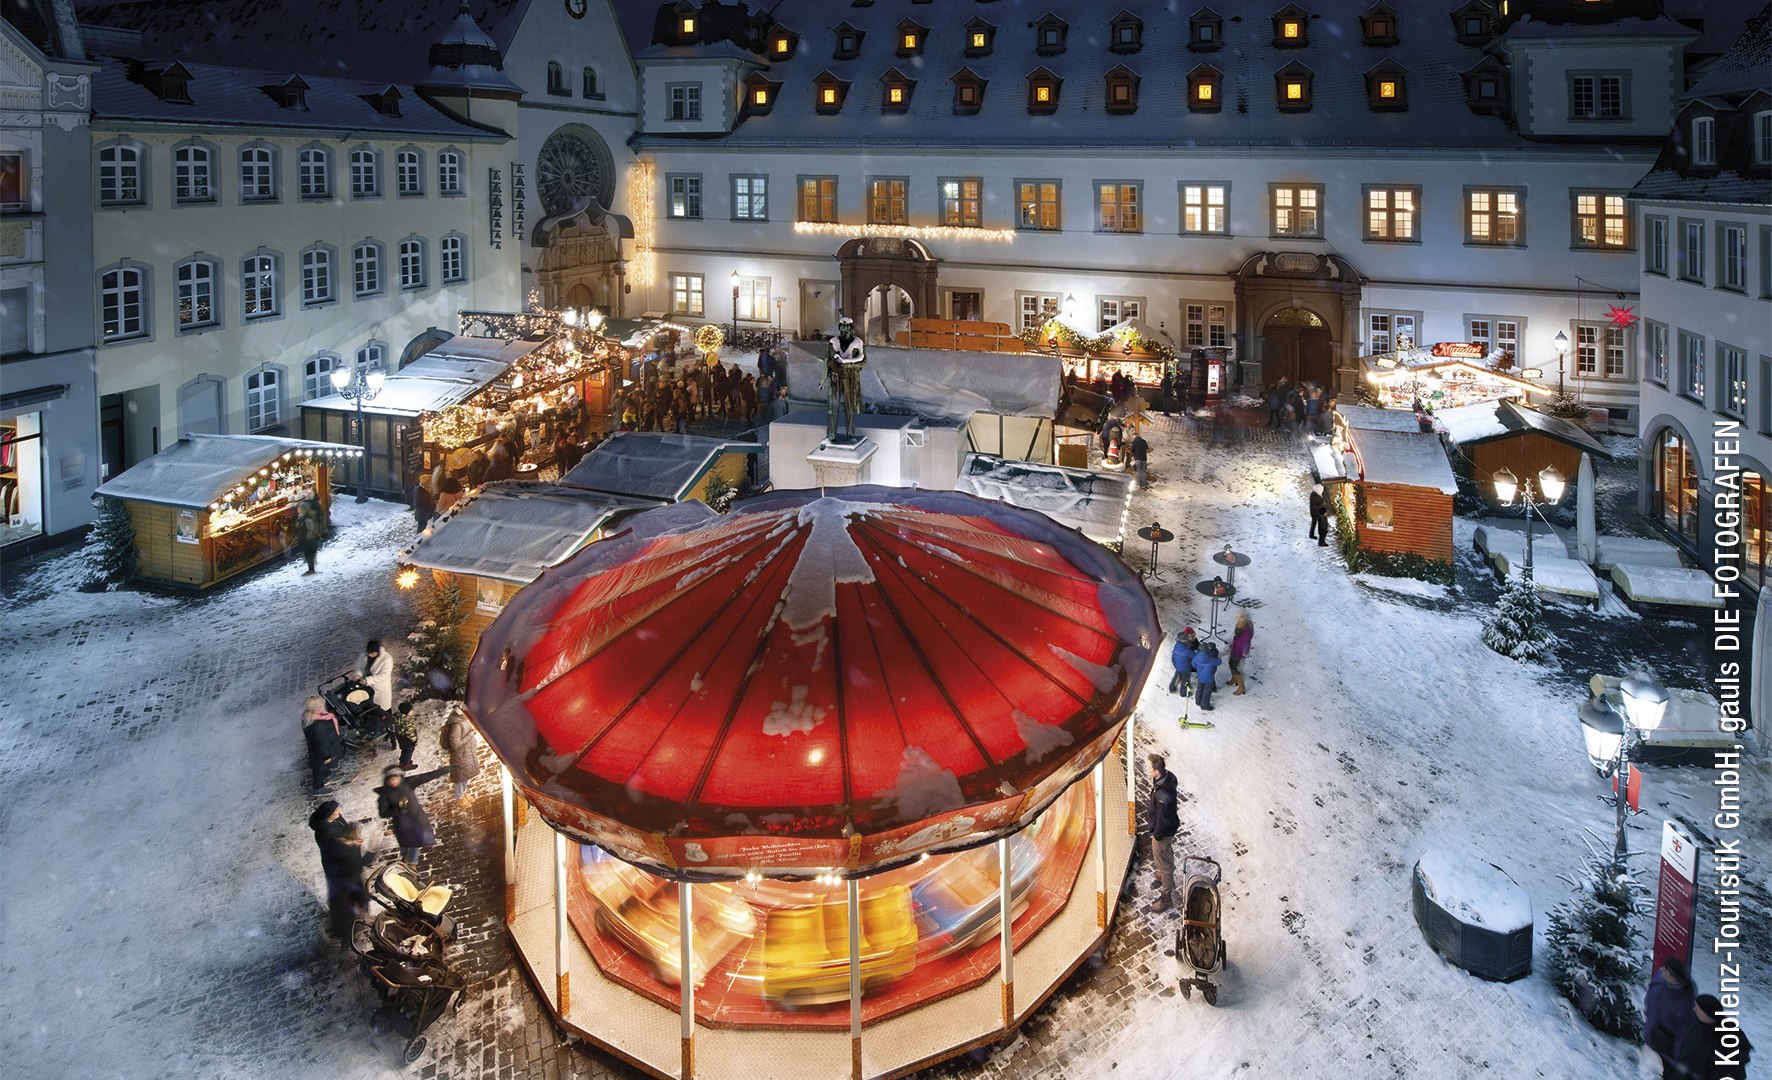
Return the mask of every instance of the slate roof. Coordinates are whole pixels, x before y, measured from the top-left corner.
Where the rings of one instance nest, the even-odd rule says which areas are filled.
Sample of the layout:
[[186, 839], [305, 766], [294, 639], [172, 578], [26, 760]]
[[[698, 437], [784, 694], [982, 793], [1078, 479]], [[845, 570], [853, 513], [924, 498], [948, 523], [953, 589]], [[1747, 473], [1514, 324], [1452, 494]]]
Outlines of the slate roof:
[[623, 514], [658, 506], [652, 501], [556, 485], [500, 480], [484, 485], [432, 526], [399, 559], [403, 563], [443, 571], [478, 575], [526, 584], [585, 545], [592, 535]]
[[339, 444], [269, 436], [201, 434], [189, 434], [98, 487], [95, 493], [121, 499], [203, 509], [291, 450], [303, 449], [337, 451], [347, 455], [358, 454], [356, 448]]
[[164, 100], [142, 81], [144, 70], [165, 66], [165, 58], [150, 59], [100, 56], [93, 83], [93, 112], [95, 121], [129, 121], [343, 131], [370, 138], [379, 135], [409, 135], [464, 139], [509, 138], [507, 134], [489, 126], [465, 121], [426, 102], [410, 85], [393, 85], [399, 93], [399, 116], [386, 115], [367, 100], [392, 86], [388, 81], [362, 81], [300, 72], [306, 85], [305, 107], [282, 107], [265, 88], [284, 84], [295, 73], [290, 69], [249, 69], [179, 60], [189, 72], [188, 103]]
[[1751, 132], [1732, 138], [1723, 125], [1743, 126], [1752, 118], [1729, 116], [1749, 97], [1772, 90], [1772, 3], [1753, 17], [1732, 46], [1704, 68], [1703, 74], [1681, 100], [1686, 106], [1699, 101], [1725, 116], [1718, 120], [1718, 169], [1685, 168], [1678, 141], [1685, 134], [1678, 129], [1688, 121], [1683, 112], [1676, 122], [1676, 134], [1664, 146], [1653, 168], [1632, 188], [1631, 197], [1638, 200], [1703, 202], [1745, 205], [1772, 205], [1772, 186], [1763, 169], [1744, 172], [1751, 146]]

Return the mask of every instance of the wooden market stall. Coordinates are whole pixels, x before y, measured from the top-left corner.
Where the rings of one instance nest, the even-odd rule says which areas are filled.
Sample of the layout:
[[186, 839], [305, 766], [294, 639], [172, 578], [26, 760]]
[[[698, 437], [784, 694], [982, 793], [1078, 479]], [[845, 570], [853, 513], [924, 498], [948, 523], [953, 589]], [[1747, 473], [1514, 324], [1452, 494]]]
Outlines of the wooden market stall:
[[[1471, 465], [1478, 493], [1492, 505], [1500, 506], [1489, 478], [1504, 467], [1518, 476], [1535, 476], [1551, 465], [1572, 482], [1578, 474], [1583, 452], [1608, 462], [1613, 456], [1589, 433], [1567, 420], [1550, 416], [1507, 398], [1436, 410], [1435, 424]], [[1577, 495], [1571, 482], [1564, 497], [1571, 500]]]
[[692, 500], [708, 501], [715, 476], [735, 491], [754, 486], [753, 472], [760, 445], [701, 436], [652, 432], [615, 432], [559, 480], [566, 487], [671, 503]]
[[1452, 558], [1453, 497], [1458, 487], [1438, 434], [1422, 430], [1413, 412], [1342, 405], [1336, 411], [1335, 431], [1326, 452], [1314, 454], [1316, 469], [1329, 495], [1354, 523], [1358, 545], [1365, 551], [1403, 556], [1415, 554], [1428, 561], [1450, 565]]
[[1419, 405], [1429, 411], [1510, 397], [1530, 402], [1533, 395], [1550, 396], [1544, 388], [1524, 377], [1511, 366], [1511, 358], [1500, 352], [1484, 359], [1452, 347], [1463, 343], [1440, 343], [1429, 349], [1406, 349], [1394, 355], [1365, 356], [1359, 362], [1365, 378], [1384, 408], [1413, 409]]
[[299, 543], [296, 524], [299, 504], [310, 498], [317, 502], [322, 522], [329, 520], [333, 466], [350, 469], [360, 451], [335, 443], [246, 435], [190, 434], [100, 486], [95, 494], [119, 499], [130, 515], [140, 556], [138, 577], [147, 581], [201, 590], [281, 555]]
[[427, 569], [442, 578], [454, 577], [471, 606], [462, 626], [471, 652], [481, 633], [502, 610], [510, 597], [542, 573], [598, 539], [629, 514], [658, 506], [655, 501], [542, 483], [501, 481], [486, 484], [428, 526], [413, 545], [400, 554], [397, 582], [406, 589], [417, 583], [417, 574], [407, 570]]

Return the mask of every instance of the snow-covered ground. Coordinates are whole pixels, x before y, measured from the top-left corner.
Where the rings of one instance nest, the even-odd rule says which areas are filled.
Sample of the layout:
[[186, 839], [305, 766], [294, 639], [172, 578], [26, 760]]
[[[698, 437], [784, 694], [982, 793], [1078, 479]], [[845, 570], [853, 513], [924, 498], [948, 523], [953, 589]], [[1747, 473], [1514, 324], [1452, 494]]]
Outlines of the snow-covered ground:
[[[1185, 793], [1178, 853], [1208, 854], [1224, 864], [1229, 972], [1217, 1009], [1173, 993], [1174, 959], [1147, 956], [1159, 977], [1102, 994], [1085, 987], [1056, 995], [1046, 1021], [1065, 1035], [942, 1072], [1025, 1077], [1541, 1077], [1577, 1080], [1653, 1075], [1638, 1048], [1594, 1032], [1535, 974], [1507, 986], [1482, 982], [1445, 964], [1424, 944], [1408, 910], [1411, 865], [1430, 847], [1463, 851], [1501, 866], [1531, 897], [1542, 952], [1545, 913], [1570, 892], [1557, 876], [1576, 867], [1590, 833], [1610, 842], [1611, 813], [1583, 753], [1575, 713], [1588, 672], [1519, 665], [1490, 653], [1478, 640], [1482, 610], [1466, 590], [1347, 575], [1336, 550], [1307, 539], [1305, 462], [1295, 450], [1261, 441], [1236, 451], [1209, 447], [1160, 417], [1150, 430], [1152, 490], [1135, 496], [1131, 524], [1159, 520], [1179, 537], [1162, 552], [1169, 579], [1154, 588], [1167, 630], [1207, 625], [1207, 602], [1192, 585], [1223, 572], [1208, 556], [1228, 542], [1254, 559], [1235, 579], [1256, 628], [1248, 695], [1217, 694], [1212, 730], [1181, 730], [1165, 650], [1140, 706], [1141, 749], [1164, 749]], [[392, 554], [410, 539], [411, 519], [401, 507], [340, 501], [316, 578], [282, 566], [203, 598], [74, 593], [66, 559], [37, 572], [8, 606], [12, 651], [0, 671], [0, 942], [0, 1072], [21, 1077], [395, 1076], [393, 1051], [366, 1036], [367, 995], [319, 942], [320, 875], [309, 832], [298, 715], [302, 696], [348, 664], [366, 636], [399, 639], [412, 617], [391, 586]], [[1752, 761], [1745, 791], [1754, 808], [1741, 831], [1758, 868], [1750, 909], [1747, 1030], [1763, 1047], [1772, 1041], [1772, 974], [1764, 862], [1772, 853], [1766, 762]], [[1663, 818], [1672, 814], [1712, 835], [1710, 777], [1697, 768], [1649, 767], [1631, 848], [1653, 853]], [[1177, 920], [1147, 912], [1149, 865], [1141, 861], [1128, 940], [1169, 940]], [[282, 982], [279, 1000], [256, 1008], [227, 989], [267, 975]], [[351, 819], [374, 816], [367, 768], [339, 795]], [[1645, 620], [1603, 607], [1597, 618], [1635, 632]], [[420, 769], [436, 767], [434, 728], [420, 738]], [[1714, 989], [1715, 968], [1699, 957], [1699, 983]], [[432, 1051], [440, 1075], [469, 1075]], [[1705, 904], [1698, 936], [1714, 925], [1714, 905]]]

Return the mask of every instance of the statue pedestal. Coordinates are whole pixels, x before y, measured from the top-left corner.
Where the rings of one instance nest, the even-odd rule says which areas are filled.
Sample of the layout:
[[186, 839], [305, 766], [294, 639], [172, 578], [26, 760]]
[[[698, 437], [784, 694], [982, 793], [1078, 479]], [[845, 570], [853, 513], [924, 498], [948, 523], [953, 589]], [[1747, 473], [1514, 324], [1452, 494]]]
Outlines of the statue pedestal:
[[870, 461], [878, 450], [878, 445], [864, 436], [857, 436], [853, 442], [837, 442], [827, 439], [806, 455], [807, 462], [812, 466], [817, 485], [822, 490], [870, 483]]

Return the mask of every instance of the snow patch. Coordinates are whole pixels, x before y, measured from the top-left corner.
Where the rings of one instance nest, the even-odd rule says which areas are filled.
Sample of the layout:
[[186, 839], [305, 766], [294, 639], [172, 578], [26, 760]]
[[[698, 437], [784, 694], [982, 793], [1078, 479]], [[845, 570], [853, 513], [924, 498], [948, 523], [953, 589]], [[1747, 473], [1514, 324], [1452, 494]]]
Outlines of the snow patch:
[[1506, 933], [1532, 926], [1533, 919], [1530, 900], [1525, 891], [1501, 868], [1472, 856], [1443, 849], [1431, 849], [1422, 855], [1416, 869], [1428, 898], [1462, 922], [1501, 933]]
[[763, 733], [767, 735], [786, 736], [795, 733], [809, 733], [821, 722], [826, 711], [824, 707], [808, 703], [809, 687], [799, 684], [791, 689], [789, 702], [774, 701], [763, 722]]
[[916, 746], [908, 746], [902, 751], [900, 772], [894, 785], [892, 797], [901, 818], [913, 820], [927, 817], [956, 808], [966, 802], [957, 778], [951, 770], [941, 768], [927, 752]]
[[1012, 713], [1018, 733], [1026, 745], [1029, 760], [1036, 763], [1054, 750], [1071, 745], [1075, 739], [1072, 733], [1060, 725], [1044, 723], [1017, 709]]
[[1097, 691], [1104, 694], [1111, 693], [1120, 683], [1122, 676], [1122, 670], [1118, 664], [1104, 666], [1093, 663], [1055, 644], [1049, 644], [1051, 651], [1090, 681]]
[[1363, 586], [1381, 591], [1428, 599], [1445, 599], [1449, 593], [1449, 586], [1410, 578], [1391, 577], [1368, 573], [1350, 574], [1352, 580]]
[[822, 498], [800, 506], [795, 520], [800, 527], [810, 526], [810, 532], [788, 581], [782, 618], [791, 629], [803, 631], [836, 614], [836, 585], [841, 584], [865, 584], [875, 581], [875, 574], [848, 531], [851, 518], [871, 512], [872, 507], [832, 498]]

